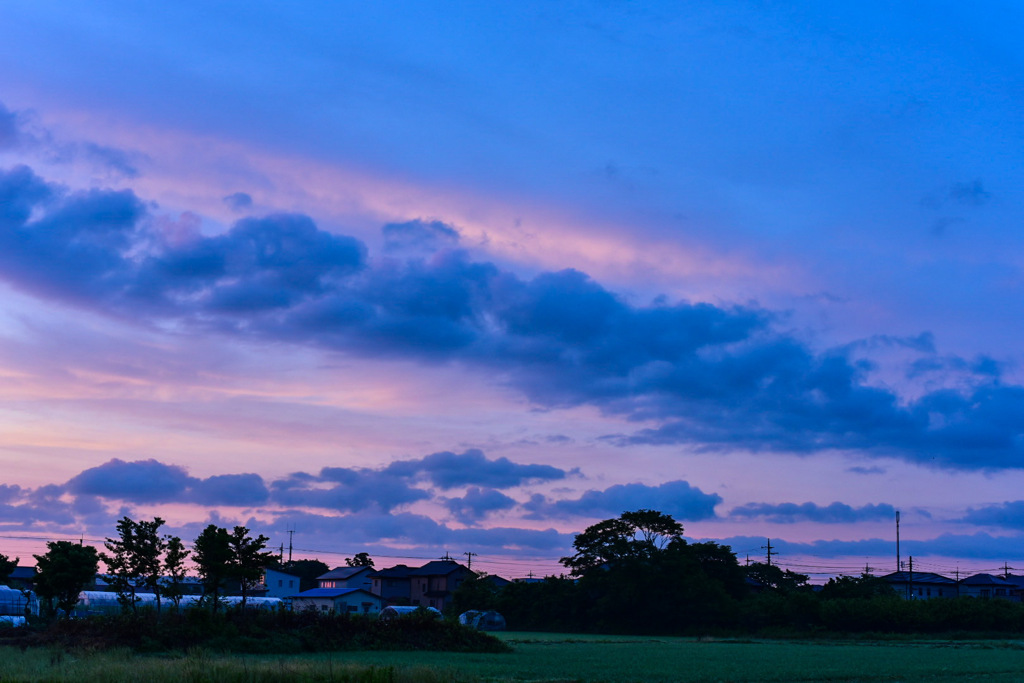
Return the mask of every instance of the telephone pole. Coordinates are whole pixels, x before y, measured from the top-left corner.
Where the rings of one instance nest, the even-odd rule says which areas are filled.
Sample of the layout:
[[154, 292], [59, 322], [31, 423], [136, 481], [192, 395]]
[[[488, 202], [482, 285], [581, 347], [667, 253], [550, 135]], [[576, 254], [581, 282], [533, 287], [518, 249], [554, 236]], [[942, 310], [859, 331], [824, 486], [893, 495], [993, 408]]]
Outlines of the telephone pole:
[[478, 555], [477, 553], [471, 552], [462, 553], [467, 556], [467, 568], [471, 570], [472, 557]]
[[772, 556], [778, 554], [777, 552], [773, 552], [773, 547], [770, 542], [770, 538], [767, 539], [767, 545], [760, 548], [766, 549], [767, 558], [767, 562], [768, 566], [772, 566]]
[[287, 531], [289, 535], [288, 554], [288, 559], [289, 565], [292, 561], [293, 545], [293, 535], [295, 532], [294, 528]]
[[902, 570], [902, 565], [900, 551], [900, 513], [897, 509], [895, 517], [896, 523], [896, 548], [897, 562], [896, 571], [898, 572]]

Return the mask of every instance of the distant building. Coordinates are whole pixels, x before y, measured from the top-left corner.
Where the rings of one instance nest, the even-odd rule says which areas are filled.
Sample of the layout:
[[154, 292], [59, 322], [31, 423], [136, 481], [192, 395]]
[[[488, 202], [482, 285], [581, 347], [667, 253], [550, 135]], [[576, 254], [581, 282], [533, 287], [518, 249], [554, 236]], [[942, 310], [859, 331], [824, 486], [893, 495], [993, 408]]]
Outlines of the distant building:
[[373, 582], [370, 577], [374, 572], [373, 567], [367, 566], [359, 566], [357, 567], [337, 567], [317, 578], [318, 588], [356, 588], [371, 591]]
[[1016, 592], [1017, 588], [1016, 584], [1001, 577], [985, 573], [980, 573], [962, 579], [959, 583], [959, 595], [963, 597], [1014, 599], [1019, 599]]
[[893, 573], [880, 577], [889, 583], [900, 597], [910, 600], [957, 597], [959, 595], [958, 584], [955, 580], [930, 572], [910, 572], [902, 571]]
[[471, 570], [453, 560], [439, 560], [430, 562], [410, 572], [411, 584], [411, 601], [413, 605], [432, 607], [443, 610], [450, 600], [453, 592], [464, 580], [476, 574]]
[[411, 573], [414, 568], [401, 564], [369, 574], [372, 582], [371, 592], [380, 597], [386, 606], [411, 605]]
[[291, 606], [293, 611], [313, 610], [322, 613], [347, 614], [354, 615], [378, 615], [381, 610], [381, 599], [368, 591], [360, 588], [316, 588], [290, 596]]
[[[266, 597], [272, 597], [285, 598], [293, 595], [300, 591], [300, 577], [269, 568], [264, 570], [263, 584], [260, 588], [261, 594]], [[255, 590], [252, 594], [256, 594]]]
[[21, 590], [32, 590], [34, 585], [36, 570], [34, 566], [22, 566], [18, 565], [11, 573], [7, 581], [9, 587]]

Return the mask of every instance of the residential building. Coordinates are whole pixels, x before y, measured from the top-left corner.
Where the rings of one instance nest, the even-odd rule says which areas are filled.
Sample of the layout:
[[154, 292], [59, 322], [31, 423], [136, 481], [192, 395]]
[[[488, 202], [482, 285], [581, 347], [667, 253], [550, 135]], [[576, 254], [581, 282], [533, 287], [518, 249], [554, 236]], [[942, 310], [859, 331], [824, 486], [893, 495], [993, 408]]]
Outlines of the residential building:
[[474, 572], [463, 565], [451, 560], [440, 560], [430, 562], [419, 568], [410, 571], [411, 585], [411, 591], [410, 596], [412, 605], [435, 607], [442, 611], [450, 600], [452, 593], [462, 581], [471, 576], [475, 576]]
[[374, 572], [373, 567], [367, 566], [359, 566], [357, 567], [337, 567], [317, 578], [318, 588], [356, 588], [371, 591], [373, 583], [370, 577]]
[[402, 564], [374, 572], [370, 576], [372, 583], [371, 592], [380, 597], [386, 606], [403, 605], [411, 605], [411, 583], [412, 579], [410, 574], [414, 569]]
[[962, 579], [959, 583], [959, 595], [965, 597], [1019, 599], [1016, 594], [1017, 588], [1016, 584], [1001, 577], [985, 573], [980, 573]]
[[915, 572], [899, 571], [880, 577], [891, 585], [898, 595], [906, 599], [925, 599], [958, 597], [958, 584], [955, 580], [930, 572]]
[[[264, 575], [262, 585], [262, 596], [284, 598], [294, 595], [300, 591], [300, 577], [269, 568], [264, 570]], [[255, 596], [256, 591], [252, 592]]]
[[362, 588], [316, 588], [290, 596], [292, 611], [314, 610], [323, 613], [328, 613], [358, 615], [377, 615], [381, 610], [382, 603], [379, 597]]

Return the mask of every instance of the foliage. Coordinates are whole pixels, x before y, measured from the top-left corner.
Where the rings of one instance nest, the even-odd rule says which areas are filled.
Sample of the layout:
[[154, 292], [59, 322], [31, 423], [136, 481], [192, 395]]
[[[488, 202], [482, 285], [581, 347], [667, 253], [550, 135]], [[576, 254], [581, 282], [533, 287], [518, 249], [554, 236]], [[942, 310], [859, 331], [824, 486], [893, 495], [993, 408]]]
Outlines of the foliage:
[[228, 575], [239, 583], [242, 600], [241, 605], [245, 607], [248, 591], [263, 578], [264, 567], [274, 562], [274, 554], [265, 550], [268, 538], [262, 535], [252, 538], [248, 529], [243, 526], [235, 526], [229, 537], [228, 544], [230, 555], [228, 570]]
[[883, 579], [865, 573], [858, 577], [842, 576], [831, 578], [822, 588], [820, 594], [821, 599], [869, 599], [879, 597], [892, 597], [894, 592], [892, 587]]
[[34, 555], [37, 563], [35, 585], [37, 594], [52, 610], [56, 609], [58, 613], [68, 616], [78, 602], [79, 594], [95, 577], [98, 567], [99, 556], [95, 548], [66, 541], [47, 542], [47, 552], [42, 555]]
[[185, 563], [190, 554], [179, 537], [175, 536], [166, 536], [165, 541], [165, 553], [163, 565], [164, 572], [169, 580], [163, 588], [164, 595], [171, 600], [177, 610], [185, 592], [183, 585], [187, 570]]
[[231, 536], [226, 529], [210, 524], [195, 539], [192, 556], [203, 585], [203, 601], [210, 604], [212, 611], [217, 612], [220, 595], [231, 573], [231, 563], [232, 557]]
[[20, 558], [9, 559], [6, 555], [0, 553], [0, 585], [5, 585], [13, 572], [17, 567]]
[[765, 588], [777, 592], [786, 593], [800, 589], [805, 589], [809, 587], [809, 576], [787, 570], [783, 570], [777, 566], [759, 562], [755, 562], [745, 566], [745, 572], [748, 577]]
[[150, 521], [135, 521], [125, 515], [117, 524], [118, 539], [107, 538], [104, 545], [109, 553], [101, 553], [100, 558], [104, 563], [123, 609], [132, 612], [136, 611], [136, 591], [141, 588], [156, 595], [159, 610], [161, 589], [160, 578], [162, 565], [161, 556], [167, 543], [159, 534], [159, 528], [165, 523], [159, 516]]
[[433, 650], [453, 652], [508, 652], [508, 646], [491, 636], [451, 621], [439, 620], [429, 613], [412, 615], [389, 621], [359, 616], [324, 614], [313, 611], [300, 612], [255, 610], [239, 608], [214, 613], [203, 609], [187, 609], [177, 612], [126, 614], [71, 620], [21, 639], [18, 646], [26, 647], [58, 645], [65, 648], [109, 649], [124, 648], [139, 652], [187, 651], [197, 647], [226, 652], [275, 653], [321, 652], [343, 650]]
[[374, 560], [365, 552], [358, 552], [354, 557], [345, 559], [346, 567], [374, 567]]
[[591, 526], [576, 536], [573, 545], [576, 552], [573, 556], [561, 558], [560, 562], [569, 569], [572, 576], [582, 576], [596, 569], [604, 568], [610, 565], [637, 560], [651, 559], [673, 542], [682, 540], [683, 527], [670, 516], [656, 511], [643, 509], [625, 513], [618, 518], [605, 520]]
[[450, 602], [446, 605], [445, 612], [448, 616], [454, 617], [468, 610], [488, 610], [497, 609], [497, 602], [498, 590], [492, 582], [484, 580], [484, 576], [474, 575], [468, 577], [459, 584], [452, 594]]

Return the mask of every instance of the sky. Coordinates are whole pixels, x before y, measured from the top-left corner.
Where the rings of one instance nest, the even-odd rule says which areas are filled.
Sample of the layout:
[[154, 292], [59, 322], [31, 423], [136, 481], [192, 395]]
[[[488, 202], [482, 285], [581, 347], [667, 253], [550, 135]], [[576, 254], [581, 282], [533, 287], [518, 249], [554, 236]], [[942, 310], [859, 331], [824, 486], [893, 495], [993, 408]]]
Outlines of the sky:
[[383, 567], [401, 558], [472, 557], [475, 567], [510, 577], [557, 572], [576, 532], [629, 509], [656, 508], [682, 521], [688, 538], [727, 543], [742, 560], [766, 558], [813, 576], [896, 569], [896, 511], [900, 511], [901, 557], [934, 572], [1024, 566], [1024, 230], [1023, 10], [1014, 3], [630, 2], [249, 2], [149, 4], [114, 0], [74, 3], [41, 0], [0, 7], [0, 552], [27, 560], [48, 539], [110, 537], [120, 516], [167, 519], [167, 529], [192, 539], [205, 524], [242, 525], [332, 565], [365, 550]]

